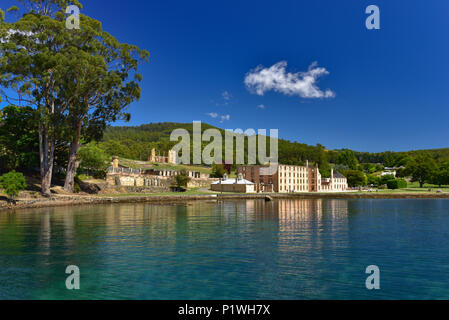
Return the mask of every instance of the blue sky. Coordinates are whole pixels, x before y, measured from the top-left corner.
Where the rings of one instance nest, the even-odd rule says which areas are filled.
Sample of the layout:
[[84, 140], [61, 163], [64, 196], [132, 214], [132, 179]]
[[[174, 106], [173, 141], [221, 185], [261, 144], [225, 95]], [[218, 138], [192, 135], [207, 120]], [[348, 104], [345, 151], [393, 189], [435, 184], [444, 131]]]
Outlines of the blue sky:
[[[279, 129], [279, 137], [309, 144], [320, 143], [331, 149], [344, 148], [373, 152], [390, 150], [401, 151], [416, 149], [449, 147], [449, 2], [442, 0], [419, 1], [411, 0], [333, 1], [263, 1], [206, 1], [82, 0], [84, 13], [102, 21], [105, 29], [123, 42], [135, 44], [151, 53], [150, 61], [141, 67], [140, 72], [143, 76], [141, 100], [128, 108], [132, 115], [131, 126], [152, 122], [189, 122], [200, 120], [226, 129], [253, 128]], [[298, 72], [306, 72], [314, 61], [328, 73], [317, 78], [316, 89], [332, 92], [332, 97], [307, 97], [307, 90], [277, 89], [266, 85], [258, 95], [253, 86], [245, 84], [246, 75], [260, 65], [268, 68], [282, 61], [286, 62], [285, 70], [277, 70], [275, 75], [293, 75]], [[365, 26], [365, 8], [371, 4], [379, 5], [381, 30], [367, 30]], [[15, 1], [2, 1], [4, 8]]]

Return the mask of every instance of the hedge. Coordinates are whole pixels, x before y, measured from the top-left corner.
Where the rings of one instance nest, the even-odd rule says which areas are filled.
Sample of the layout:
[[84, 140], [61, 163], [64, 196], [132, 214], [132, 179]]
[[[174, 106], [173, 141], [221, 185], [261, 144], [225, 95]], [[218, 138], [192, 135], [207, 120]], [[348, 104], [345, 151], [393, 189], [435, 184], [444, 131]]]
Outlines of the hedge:
[[387, 183], [388, 189], [400, 189], [407, 188], [407, 182], [403, 179], [396, 179], [392, 180], [389, 180]]

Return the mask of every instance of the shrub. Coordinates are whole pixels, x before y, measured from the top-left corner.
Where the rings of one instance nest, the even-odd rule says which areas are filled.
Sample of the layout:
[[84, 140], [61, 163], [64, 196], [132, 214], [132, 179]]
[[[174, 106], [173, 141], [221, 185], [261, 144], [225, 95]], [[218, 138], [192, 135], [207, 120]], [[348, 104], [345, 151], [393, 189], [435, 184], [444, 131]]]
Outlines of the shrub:
[[10, 199], [14, 199], [15, 198], [19, 195], [20, 191], [25, 190], [26, 186], [27, 187], [25, 179], [22, 173], [19, 173], [15, 171], [11, 171], [11, 172], [4, 174], [0, 177], [0, 188], [4, 189], [6, 194], [8, 195]]
[[178, 175], [176, 175], [174, 181], [174, 185], [179, 188], [187, 188], [187, 185], [190, 180], [190, 178], [188, 175], [187, 171], [183, 169], [183, 170], [180, 171]]
[[377, 186], [381, 184], [380, 181], [381, 183], [381, 178], [377, 176], [373, 175], [369, 175], [367, 176], [368, 180], [368, 185], [372, 185]]
[[79, 150], [80, 166], [78, 172], [81, 173], [86, 173], [95, 177], [96, 178], [104, 178], [106, 174], [108, 156], [104, 152], [98, 145], [92, 143], [83, 147]]
[[214, 178], [222, 178], [226, 172], [224, 166], [221, 164], [217, 164], [213, 163], [212, 168], [211, 177]]
[[396, 179], [394, 180], [389, 180], [387, 183], [388, 189], [402, 189], [407, 187], [407, 182], [405, 180], [401, 179]]
[[355, 170], [349, 170], [342, 172], [347, 179], [348, 184], [350, 187], [354, 187], [365, 186], [367, 183], [367, 178], [365, 174], [361, 171]]
[[380, 182], [378, 183], [383, 184], [388, 184], [388, 181], [394, 180], [396, 179], [394, 175], [385, 175], [380, 178]]
[[81, 191], [81, 189], [78, 183], [75, 182], [74, 187], [74, 193], [80, 193]]

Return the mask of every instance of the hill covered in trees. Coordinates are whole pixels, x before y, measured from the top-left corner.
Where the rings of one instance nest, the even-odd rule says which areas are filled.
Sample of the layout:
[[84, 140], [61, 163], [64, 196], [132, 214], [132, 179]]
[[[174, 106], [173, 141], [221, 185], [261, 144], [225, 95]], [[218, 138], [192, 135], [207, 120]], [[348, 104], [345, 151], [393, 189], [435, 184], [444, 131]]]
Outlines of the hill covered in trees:
[[[315, 146], [297, 142], [279, 139], [279, 162], [284, 164], [299, 165], [304, 165], [306, 160], [313, 164], [318, 164], [325, 177], [333, 166], [340, 170], [355, 170], [360, 169], [360, 163], [366, 172], [374, 171], [377, 165], [388, 167], [395, 167], [404, 166], [414, 158], [425, 155], [437, 163], [449, 161], [449, 148], [429, 150], [422, 150], [403, 152], [393, 152], [389, 151], [378, 153], [361, 152], [349, 150], [329, 150], [319, 144]], [[181, 123], [165, 122], [163, 123], [152, 123], [139, 126], [121, 126], [108, 127], [99, 146], [108, 154], [136, 160], [147, 160], [152, 148], [155, 148], [164, 154], [177, 143], [170, 141], [170, 135], [173, 130], [181, 128], [186, 130], [192, 134], [194, 126], [190, 123]], [[202, 122], [202, 131], [212, 128], [219, 129], [224, 138], [224, 130]], [[203, 147], [209, 143], [203, 142]]]
[[[102, 140], [99, 145], [106, 153], [130, 159], [141, 160], [147, 160], [152, 148], [155, 148], [162, 153], [166, 153], [178, 142], [170, 142], [170, 136], [171, 132], [176, 129], [186, 129], [192, 136], [193, 132], [193, 124], [165, 122], [163, 123], [152, 123], [134, 127], [130, 126], [120, 127], [109, 127], [106, 131]], [[328, 164], [330, 159], [335, 157], [335, 152], [327, 150], [322, 145], [312, 146], [306, 144], [279, 139], [279, 158], [282, 163], [296, 165], [304, 165], [306, 160], [319, 165], [322, 170], [326, 171], [330, 168]], [[202, 131], [213, 128], [219, 130], [222, 134], [224, 151], [224, 130], [204, 123], [201, 126]], [[267, 139], [267, 153], [269, 153], [269, 139]], [[201, 147], [205, 147], [210, 142], [203, 142]], [[245, 155], [248, 146], [246, 140], [245, 145]]]

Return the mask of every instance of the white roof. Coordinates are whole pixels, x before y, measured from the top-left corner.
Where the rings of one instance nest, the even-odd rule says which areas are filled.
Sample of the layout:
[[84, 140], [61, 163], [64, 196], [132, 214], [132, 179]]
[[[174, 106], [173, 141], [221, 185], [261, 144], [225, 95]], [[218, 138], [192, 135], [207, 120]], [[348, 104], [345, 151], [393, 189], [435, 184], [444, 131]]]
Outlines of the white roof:
[[[222, 179], [221, 184], [247, 184], [253, 185], [254, 183], [245, 179], [241, 179], [237, 181], [237, 183], [235, 178], [231, 178], [229, 179], [223, 180]], [[214, 182], [211, 184], [220, 184], [220, 181], [216, 181], [218, 182]]]

